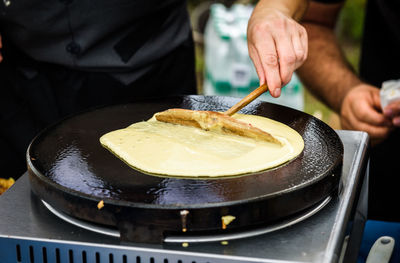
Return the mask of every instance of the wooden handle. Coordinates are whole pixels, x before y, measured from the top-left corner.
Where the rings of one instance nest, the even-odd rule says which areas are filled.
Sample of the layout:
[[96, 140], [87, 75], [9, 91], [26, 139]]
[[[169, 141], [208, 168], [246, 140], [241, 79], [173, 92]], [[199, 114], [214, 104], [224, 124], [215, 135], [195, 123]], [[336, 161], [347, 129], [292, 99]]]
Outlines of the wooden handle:
[[266, 84], [263, 84], [252, 92], [250, 93], [240, 101], [225, 112], [225, 114], [231, 116], [254, 100], [262, 94], [268, 90], [268, 88]]

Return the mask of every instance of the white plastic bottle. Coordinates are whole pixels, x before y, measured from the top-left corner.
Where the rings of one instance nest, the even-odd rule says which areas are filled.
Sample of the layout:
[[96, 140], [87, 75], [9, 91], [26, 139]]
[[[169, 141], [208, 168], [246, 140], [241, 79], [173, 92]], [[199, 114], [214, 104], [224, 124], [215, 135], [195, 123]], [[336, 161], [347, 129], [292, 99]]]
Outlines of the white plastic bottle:
[[[242, 98], [259, 86], [259, 80], [254, 66], [248, 54], [247, 39], [247, 24], [254, 6], [249, 5], [235, 4], [230, 9], [221, 4], [211, 4], [210, 16], [205, 29], [205, 62], [204, 95], [219, 95], [232, 96]], [[283, 87], [279, 98], [273, 98], [268, 92], [260, 96], [260, 99], [274, 103], [280, 104], [300, 110], [304, 109], [304, 95], [303, 86], [296, 74], [293, 74], [291, 81]]]
[[229, 65], [229, 56], [230, 48], [229, 50], [230, 36], [225, 25], [227, 20], [231, 19], [228, 14], [226, 7], [221, 4], [212, 4], [210, 12], [210, 17], [206, 25], [205, 32], [205, 62], [204, 85], [204, 91], [205, 95], [230, 95], [232, 90], [230, 85], [229, 74], [227, 74], [227, 68]]

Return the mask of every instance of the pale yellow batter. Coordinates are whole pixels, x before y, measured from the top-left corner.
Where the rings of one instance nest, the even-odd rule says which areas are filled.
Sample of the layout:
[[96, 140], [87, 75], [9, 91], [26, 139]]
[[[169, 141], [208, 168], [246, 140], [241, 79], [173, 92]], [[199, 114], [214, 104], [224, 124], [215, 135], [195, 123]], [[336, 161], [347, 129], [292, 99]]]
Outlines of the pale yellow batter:
[[263, 117], [252, 115], [235, 114], [234, 117], [241, 121], [249, 123], [273, 135], [282, 142], [284, 146], [235, 135], [228, 135], [204, 130], [197, 128], [156, 121], [154, 117], [148, 121], [135, 123], [128, 127], [105, 134], [100, 139], [101, 144], [132, 167], [154, 174], [191, 177], [208, 177], [231, 176], [255, 172], [275, 167], [292, 159], [301, 153], [304, 147], [304, 142], [301, 136], [296, 131], [284, 124]]

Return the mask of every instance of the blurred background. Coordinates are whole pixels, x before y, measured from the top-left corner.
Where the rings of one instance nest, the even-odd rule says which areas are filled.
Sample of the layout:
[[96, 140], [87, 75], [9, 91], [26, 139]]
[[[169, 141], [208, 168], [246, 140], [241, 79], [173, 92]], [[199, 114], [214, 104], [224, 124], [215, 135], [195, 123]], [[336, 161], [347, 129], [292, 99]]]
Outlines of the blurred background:
[[[251, 9], [257, 1], [251, 0], [216, 0], [212, 1], [196, 0], [188, 0], [189, 9], [192, 21], [194, 38], [196, 46], [196, 69], [199, 94], [210, 95], [221, 95], [243, 97], [257, 87], [258, 81], [254, 68], [248, 57], [245, 32], [247, 20], [251, 13]], [[338, 115], [308, 92], [307, 88], [299, 80], [295, 74], [291, 82], [282, 89], [282, 96], [277, 100], [268, 95], [262, 95], [260, 99], [280, 104], [301, 110], [322, 120], [335, 129], [340, 129], [340, 121]], [[357, 73], [363, 25], [365, 4], [366, 0], [352, 0], [347, 1], [340, 15], [336, 29], [336, 33], [341, 43], [347, 58]]]

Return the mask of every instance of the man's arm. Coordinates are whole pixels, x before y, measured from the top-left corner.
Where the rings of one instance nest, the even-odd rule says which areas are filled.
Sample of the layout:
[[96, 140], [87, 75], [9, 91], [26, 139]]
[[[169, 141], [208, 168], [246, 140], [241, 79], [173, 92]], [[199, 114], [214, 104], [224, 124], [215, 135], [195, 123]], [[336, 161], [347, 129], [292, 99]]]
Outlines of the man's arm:
[[303, 24], [308, 33], [309, 39], [309, 51], [308, 58], [301, 68], [297, 71], [302, 81], [309, 90], [334, 110], [340, 114], [342, 129], [360, 130], [368, 132], [371, 138], [378, 141], [385, 138], [391, 130], [391, 123], [389, 119], [384, 116], [380, 107], [379, 88], [364, 83], [360, 80], [347, 62], [340, 48], [333, 29], [339, 12], [343, 3], [335, 4], [326, 4], [310, 2], [309, 8], [303, 18]]
[[256, 6], [249, 21], [247, 34], [248, 36], [248, 42], [249, 54], [254, 64], [261, 84], [267, 83], [272, 96], [277, 98], [280, 94], [280, 88], [289, 82], [293, 73], [305, 60], [307, 56], [307, 34], [305, 30], [296, 20], [300, 20], [308, 6], [308, 0], [260, 0]]
[[306, 29], [308, 33], [309, 43], [309, 50], [308, 59], [298, 71], [300, 78], [307, 88], [325, 103], [338, 113], [340, 112], [341, 104], [348, 90], [361, 83], [359, 79], [347, 62], [344, 56], [334, 33], [334, 29], [337, 17], [344, 3], [334, 4], [324, 4], [311, 2], [307, 11], [303, 19], [303, 25]]

